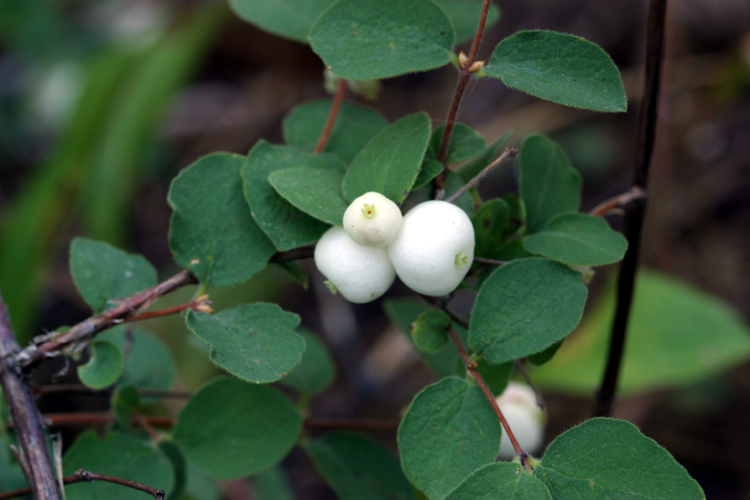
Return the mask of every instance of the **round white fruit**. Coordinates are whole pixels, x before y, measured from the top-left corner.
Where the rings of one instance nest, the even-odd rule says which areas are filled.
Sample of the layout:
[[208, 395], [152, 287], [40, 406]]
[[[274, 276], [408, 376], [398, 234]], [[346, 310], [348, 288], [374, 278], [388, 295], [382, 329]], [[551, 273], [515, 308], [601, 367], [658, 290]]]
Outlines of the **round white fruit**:
[[457, 287], [470, 269], [474, 257], [475, 237], [472, 222], [463, 210], [453, 204], [443, 201], [427, 201], [414, 207], [404, 216], [401, 231], [387, 249], [398, 276], [411, 290], [430, 296], [441, 296], [449, 293]]
[[377, 299], [386, 292], [395, 279], [395, 271], [385, 248], [370, 247], [357, 244], [350, 238], [342, 227], [334, 226], [325, 233], [315, 247], [314, 258], [316, 266], [321, 273], [334, 285], [344, 298], [355, 303], [365, 303]]
[[[543, 443], [544, 433], [544, 414], [537, 404], [535, 395], [532, 389], [526, 385], [511, 381], [505, 390], [496, 400], [516, 439], [525, 452], [533, 455], [539, 451]], [[509, 460], [515, 456], [515, 451], [506, 432], [503, 427], [501, 444], [498, 458]]]
[[343, 218], [343, 226], [350, 238], [357, 243], [361, 245], [379, 247], [386, 247], [395, 239], [402, 225], [402, 215], [400, 209], [394, 202], [377, 192], [369, 192], [354, 200], [345, 211]]

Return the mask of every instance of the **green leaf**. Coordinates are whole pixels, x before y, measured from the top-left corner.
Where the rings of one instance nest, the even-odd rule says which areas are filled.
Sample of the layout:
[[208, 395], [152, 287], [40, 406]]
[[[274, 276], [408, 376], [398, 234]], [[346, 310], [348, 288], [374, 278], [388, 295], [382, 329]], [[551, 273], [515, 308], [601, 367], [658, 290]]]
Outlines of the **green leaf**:
[[[449, 170], [446, 180], [445, 188], [446, 194], [446, 198], [449, 197], [465, 185], [465, 182], [455, 173]], [[452, 203], [464, 210], [470, 217], [475, 212], [475, 203], [470, 191], [464, 194]]]
[[534, 135], [525, 139], [520, 152], [519, 175], [519, 192], [525, 206], [529, 232], [537, 232], [553, 217], [559, 214], [576, 211], [580, 204], [581, 175], [571, 166], [566, 155], [560, 147], [544, 136]]
[[[638, 273], [629, 322], [627, 343], [618, 384], [618, 392], [626, 394], [692, 384], [721, 372], [734, 365], [750, 358], [750, 329], [739, 313], [717, 298], [664, 274], [646, 270]], [[533, 380], [542, 387], [580, 394], [591, 394], [598, 384], [604, 369], [612, 320], [615, 308], [614, 282], [593, 306], [578, 331], [569, 337], [549, 363], [533, 371]]]
[[278, 250], [283, 251], [298, 247], [318, 240], [329, 227], [329, 225], [311, 217], [297, 209], [279, 195], [268, 181], [269, 175], [278, 170], [298, 166], [342, 171], [346, 167], [332, 154], [320, 154], [316, 155], [302, 152], [293, 147], [273, 145], [261, 140], [249, 153], [241, 174], [243, 181], [245, 197], [259, 226], [271, 240]]
[[70, 249], [70, 271], [76, 286], [87, 304], [91, 306], [96, 314], [117, 305], [109, 302], [113, 299], [126, 297], [156, 285], [157, 281], [157, 274], [155, 268], [142, 256], [135, 254], [129, 254], [107, 243], [78, 237], [72, 241]]
[[506, 201], [500, 198], [495, 198], [483, 204], [471, 218], [475, 233], [475, 256], [493, 259], [500, 249], [505, 243], [505, 236], [510, 232], [511, 226], [510, 218], [511, 216], [511, 211], [510, 207]]
[[572, 498], [587, 500], [637, 498], [667, 500], [704, 500], [705, 496], [698, 484], [668, 452], [651, 439], [645, 436], [632, 424], [624, 421], [604, 418], [594, 418], [565, 432], [549, 445], [540, 464], [535, 468], [534, 475], [548, 487], [553, 498]]
[[77, 367], [77, 373], [80, 380], [84, 385], [94, 389], [100, 389], [114, 384], [117, 380], [123, 369], [123, 357], [119, 349], [111, 343], [102, 341], [94, 341], [89, 344], [90, 356], [88, 362]]
[[196, 467], [188, 461], [186, 471], [186, 477], [185, 494], [181, 500], [221, 500], [222, 494], [214, 480], [208, 477]]
[[329, 387], [335, 379], [336, 371], [335, 365], [331, 355], [326, 346], [316, 335], [300, 327], [297, 332], [305, 339], [306, 348], [298, 365], [294, 367], [290, 373], [280, 380], [281, 384], [310, 395], [321, 393]]
[[300, 362], [305, 346], [305, 340], [293, 330], [299, 325], [300, 319], [296, 314], [283, 311], [277, 304], [253, 303], [239, 306], [214, 315], [200, 312], [189, 311], [187, 315], [187, 325], [202, 341], [211, 346], [211, 359], [214, 363], [240, 378], [257, 383], [266, 383], [275, 381], [282, 377]]
[[452, 490], [478, 468], [493, 462], [498, 455], [501, 435], [499, 420], [479, 387], [472, 381], [449, 377], [427, 387], [416, 396], [403, 419], [398, 432], [398, 443], [403, 471], [412, 483], [431, 500], [442, 499]]
[[173, 490], [165, 500], [179, 500], [185, 490], [186, 482], [186, 472], [187, 463], [180, 449], [173, 442], [164, 440], [157, 444], [159, 449], [170, 461], [175, 477]]
[[[384, 310], [389, 318], [409, 340], [413, 345], [413, 341], [410, 334], [411, 325], [422, 312], [429, 309], [427, 305], [421, 300], [412, 298], [403, 298], [395, 299], [387, 299], [382, 302]], [[459, 355], [454, 345], [451, 343], [439, 353], [431, 354], [419, 351], [422, 360], [440, 377], [444, 377], [462, 374], [461, 370], [459, 370], [460, 362]]]
[[487, 75], [502, 79], [507, 86], [527, 92], [537, 97], [568, 106], [605, 112], [624, 112], [627, 108], [627, 100], [619, 71], [613, 61], [599, 46], [577, 36], [549, 31], [521, 31], [501, 41], [497, 46], [484, 70]]
[[495, 270], [482, 286], [473, 309], [469, 331], [469, 344], [472, 350], [482, 354], [491, 364], [499, 364], [538, 352], [559, 341], [572, 331], [581, 319], [587, 295], [587, 291], [579, 273], [562, 264], [539, 258], [528, 258], [513, 261]]
[[443, 165], [437, 160], [425, 157], [422, 163], [417, 177], [411, 189], [412, 191], [418, 189], [427, 184], [443, 171]]
[[443, 11], [430, 0], [413, 0], [406, 2], [399, 0], [339, 0], [320, 17], [310, 32], [310, 41], [312, 48], [338, 77], [354, 80], [380, 79], [412, 72], [430, 70], [449, 63], [455, 38], [451, 22]]
[[337, 494], [339, 500], [383, 500], [400, 499], [407, 500], [416, 498], [410, 484], [405, 477], [397, 461], [389, 452], [378, 445], [368, 437], [349, 432], [340, 431], [327, 433], [319, 437], [304, 442], [304, 447], [318, 471]]
[[[5, 492], [28, 487], [28, 483], [18, 462], [12, 452], [10, 446], [12, 443], [11, 436], [3, 431], [0, 434], [0, 492]], [[1, 390], [0, 391], [0, 403], [6, 409], [7, 407]], [[0, 421], [5, 427], [5, 421], [0, 414]]]
[[137, 328], [132, 330], [132, 342], [127, 340], [128, 335], [124, 327], [117, 327], [98, 334], [97, 339], [113, 343], [123, 353], [128, 348], [128, 355], [119, 382], [123, 384], [131, 384], [142, 389], [150, 389], [165, 390], [171, 388], [176, 372], [175, 363], [167, 346], [155, 335]]
[[623, 235], [611, 229], [606, 221], [602, 218], [580, 213], [570, 213], [556, 216], [551, 219], [536, 233], [526, 236], [523, 241], [524, 246], [529, 252], [572, 265], [587, 266], [595, 266], [609, 264], [620, 261], [623, 257], [628, 245]]
[[326, 223], [333, 225], [342, 225], [343, 215], [349, 204], [344, 200], [341, 190], [341, 184], [344, 176], [342, 172], [304, 167], [296, 167], [278, 170], [270, 174], [268, 180], [277, 193], [298, 209]]
[[[336, 154], [345, 164], [349, 165], [362, 148], [379, 132], [388, 125], [387, 119], [377, 111], [348, 101], [343, 101], [323, 151]], [[329, 116], [332, 103], [330, 99], [310, 101], [296, 107], [292, 111], [283, 121], [283, 128], [284, 138], [287, 143], [303, 151], [312, 152], [319, 141]]]
[[257, 500], [294, 500], [295, 496], [288, 477], [281, 467], [277, 466], [266, 470], [253, 477], [255, 495], [253, 498]]
[[446, 500], [494, 500], [505, 498], [516, 500], [553, 500], [546, 486], [535, 477], [525, 472], [521, 466], [515, 463], [500, 462], [485, 466], [475, 472], [447, 496]]
[[169, 238], [170, 246], [176, 261], [193, 272], [205, 286], [224, 287], [242, 283], [264, 268], [275, 251], [274, 246], [255, 221], [244, 199], [240, 171], [246, 161], [243, 156], [226, 153], [214, 153], [201, 158], [180, 172], [170, 186], [168, 201], [173, 210]]
[[512, 135], [514, 131], [509, 130], [489, 146], [479, 155], [467, 162], [458, 169], [457, 173], [465, 183], [467, 182], [478, 174], [494, 160], [498, 156], [498, 152], [505, 146]]
[[303, 43], [307, 43], [309, 31], [322, 12], [336, 0], [229, 0], [230, 6], [239, 17], [265, 31]]
[[540, 366], [550, 361], [554, 356], [562, 345], [563, 341], [558, 342], [553, 344], [544, 350], [528, 357], [528, 359], [532, 364]]
[[258, 473], [279, 463], [293, 447], [302, 428], [303, 418], [291, 402], [279, 391], [269, 386], [248, 384], [239, 380], [221, 377], [209, 383], [196, 393], [180, 413], [174, 429], [174, 439], [189, 460], [203, 472], [213, 477], [224, 479], [233, 479]]
[[293, 261], [286, 261], [284, 262], [275, 262], [274, 264], [284, 271], [287, 275], [300, 284], [304, 290], [307, 290], [309, 286], [309, 278], [307, 272], [300, 265]]
[[477, 370], [487, 384], [491, 391], [495, 396], [499, 396], [504, 391], [508, 384], [513, 367], [513, 362], [509, 362], [500, 364], [490, 364], [484, 359], [479, 359], [477, 362]]
[[[104, 438], [99, 438], [95, 431], [91, 430], [80, 435], [66, 453], [63, 459], [63, 475], [67, 476], [82, 468], [86, 470], [136, 482], [163, 490], [168, 498], [175, 482], [175, 477], [170, 460], [165, 454], [146, 440], [132, 435], [115, 432], [111, 432]], [[83, 482], [64, 486], [67, 500], [89, 500], [108, 498], [115, 498], [119, 500], [143, 500], [144, 492], [103, 481], [97, 481], [91, 483]]]
[[403, 118], [384, 129], [363, 148], [351, 164], [343, 180], [343, 190], [346, 198], [352, 200], [370, 191], [377, 191], [397, 203], [401, 203], [408, 193], [415, 181], [430, 137], [430, 119], [425, 113], [417, 113]]
[[441, 310], [430, 309], [421, 313], [411, 325], [411, 335], [414, 345], [419, 351], [433, 354], [442, 351], [449, 342], [448, 334], [448, 330], [451, 325], [451, 319], [446, 313]]
[[[457, 44], [472, 39], [475, 35], [483, 7], [483, 1], [479, 0], [432, 0], [440, 6], [450, 19], [455, 29]], [[500, 10], [494, 2], [490, 7], [485, 26], [485, 32], [496, 23], [500, 18]]]
[[[455, 163], [480, 155], [486, 149], [486, 144], [483, 136], [467, 125], [456, 122], [451, 135], [446, 162], [449, 165]], [[428, 153], [433, 159], [438, 159], [440, 149], [445, 128], [445, 125], [441, 125], [432, 132]]]

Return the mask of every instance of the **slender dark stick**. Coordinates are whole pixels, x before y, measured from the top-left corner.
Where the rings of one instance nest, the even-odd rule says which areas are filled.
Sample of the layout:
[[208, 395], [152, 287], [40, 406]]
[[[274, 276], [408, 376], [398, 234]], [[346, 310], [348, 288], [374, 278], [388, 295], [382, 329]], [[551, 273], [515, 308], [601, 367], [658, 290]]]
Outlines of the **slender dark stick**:
[[645, 197], [645, 191], [638, 186], [634, 186], [626, 192], [604, 201], [598, 205], [589, 212], [589, 215], [596, 216], [604, 216], [616, 209], [622, 209], [631, 203], [639, 200]]
[[[164, 500], [165, 494], [163, 490], [154, 488], [135, 482], [119, 478], [93, 473], [80, 468], [72, 475], [63, 478], [62, 481], [65, 485], [84, 482], [104, 481], [128, 487], [150, 494], [156, 500]], [[26, 495], [33, 492], [31, 488], [24, 488], [18, 490], [2, 493], [0, 493], [0, 500], [6, 500]]]
[[[69, 393], [77, 393], [95, 396], [103, 396], [108, 397], [111, 393], [111, 388], [101, 389], [92, 389], [82, 384], [54, 384], [50, 385], [38, 386], [33, 387], [33, 394], [38, 396], [50, 394]], [[153, 397], [167, 399], [189, 399], [193, 395], [189, 392], [185, 392], [151, 389], [138, 389], [138, 393], [142, 396], [147, 397]]]
[[474, 262], [477, 263], [489, 265], [501, 266], [507, 263], [506, 261], [502, 261], [493, 259], [489, 259], [475, 256], [473, 259]]
[[[106, 427], [112, 424], [116, 418], [114, 414], [102, 412], [81, 412], [79, 413], [52, 413], [44, 414], [43, 418], [49, 423], [50, 427]], [[152, 427], [158, 427], [165, 428], [172, 427], [178, 420], [174, 417], [154, 416], [142, 417], [134, 416], [130, 425], [143, 427], [143, 418]]]
[[451, 326], [448, 331], [451, 339], [455, 345], [464, 364], [468, 374], [475, 380], [490, 403], [493, 409], [497, 415], [512, 444], [516, 454], [519, 458], [522, 466], [528, 471], [529, 470], [528, 455], [522, 448], [516, 439], [509, 425], [497, 403], [494, 396], [481, 375], [476, 368], [476, 363], [471, 361], [455, 329]]
[[94, 316], [72, 327], [67, 331], [53, 333], [46, 341], [39, 345], [31, 345], [16, 355], [15, 359], [19, 366], [27, 368], [35, 365], [45, 358], [55, 356], [61, 350], [69, 346], [89, 339], [101, 331], [116, 325], [124, 319], [141, 309], [150, 305], [159, 298], [175, 290], [198, 282], [195, 276], [189, 271], [185, 270], [177, 274], [152, 288], [140, 292], [129, 298], [116, 307]]
[[337, 88], [327, 122], [319, 140], [313, 152], [316, 153], [321, 153], [324, 149], [334, 125], [343, 97], [346, 87], [346, 79], [340, 79]]
[[14, 356], [20, 349], [11, 326], [5, 303], [0, 294], [0, 380], [15, 428], [18, 441], [18, 456], [30, 487], [29, 491], [36, 500], [56, 500], [60, 499], [54, 468], [47, 450], [38, 409], [30, 387], [14, 360]]
[[314, 418], [308, 418], [305, 422], [305, 428], [326, 429], [341, 429], [358, 430], [381, 431], [394, 431], [398, 429], [400, 422], [395, 420], [381, 420], [359, 419], [336, 419]]
[[635, 278], [638, 265], [639, 250], [646, 205], [646, 192], [649, 169], [654, 147], [657, 122], [661, 72], [663, 62], [664, 40], [667, 0], [651, 0], [648, 20], [647, 51], [643, 99], [641, 103], [637, 137], [637, 142], [633, 181], [633, 188], [642, 190], [642, 197], [627, 206], [624, 221], [624, 232], [629, 245], [620, 268], [617, 287], [618, 291], [616, 311], [611, 334], [607, 363], [601, 384], [596, 395], [595, 416], [609, 416], [614, 401], [624, 349]]
[[502, 154], [471, 179], [467, 183], [445, 200], [448, 202], [453, 202], [455, 201], [472, 188], [488, 174], [507, 159], [517, 156], [518, 152], [517, 148], [506, 148]]
[[435, 199], [441, 200], [444, 197], [445, 183], [448, 171], [445, 164], [447, 157], [449, 144], [460, 103], [472, 74], [476, 72], [478, 68], [474, 69], [477, 54], [486, 23], [487, 16], [490, 8], [491, 0], [484, 0], [483, 9], [468, 59], [461, 65], [459, 78], [449, 110], [441, 143], [438, 158], [444, 166], [443, 172], [435, 179]]
[[314, 251], [315, 243], [290, 250], [282, 252], [278, 252], [271, 257], [270, 262], [282, 262], [312, 258], [314, 255]]

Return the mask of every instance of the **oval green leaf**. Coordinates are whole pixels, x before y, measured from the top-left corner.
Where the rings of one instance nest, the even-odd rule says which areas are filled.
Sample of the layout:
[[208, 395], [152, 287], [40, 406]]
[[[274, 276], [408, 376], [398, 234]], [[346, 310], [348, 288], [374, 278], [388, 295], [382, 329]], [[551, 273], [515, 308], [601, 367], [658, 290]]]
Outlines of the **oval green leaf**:
[[274, 466], [284, 458], [294, 445], [302, 428], [303, 418], [291, 402], [279, 391], [269, 386], [249, 384], [239, 380], [222, 377], [210, 383], [197, 392], [180, 413], [174, 429], [174, 439], [189, 460], [203, 472], [212, 477], [224, 479], [233, 479], [257, 473]]
[[499, 499], [526, 500], [552, 500], [549, 490], [544, 484], [533, 476], [525, 472], [521, 466], [515, 463], [500, 462], [485, 466], [475, 472], [447, 496], [445, 500], [495, 500]]
[[94, 389], [101, 389], [115, 383], [122, 372], [124, 362], [123, 357], [118, 347], [109, 342], [101, 341], [94, 341], [89, 344], [90, 353], [90, 357], [87, 363], [78, 366], [77, 373], [80, 380], [83, 384]]
[[415, 346], [419, 351], [432, 354], [438, 353], [444, 349], [449, 342], [448, 330], [451, 325], [451, 319], [443, 310], [430, 309], [421, 313], [411, 325], [411, 336]]
[[431, 500], [442, 499], [477, 469], [494, 461], [499, 451], [501, 433], [499, 420], [479, 387], [473, 382], [449, 376], [427, 387], [415, 397], [399, 428], [398, 441], [402, 467], [409, 480]]
[[253, 303], [244, 305], [213, 315], [201, 312], [189, 311], [186, 319], [188, 328], [199, 338], [211, 347], [210, 357], [214, 363], [240, 378], [257, 383], [269, 383], [281, 378], [300, 362], [305, 346], [305, 340], [294, 331], [300, 321], [299, 317], [295, 314], [284, 311], [276, 304], [262, 303]]
[[280, 380], [280, 383], [309, 395], [317, 394], [323, 392], [333, 383], [336, 373], [336, 368], [332, 357], [326, 345], [314, 334], [301, 328], [297, 332], [304, 338], [306, 345], [301, 361], [290, 373]]
[[[147, 440], [132, 435], [115, 432], [109, 432], [105, 438], [98, 437], [95, 431], [91, 430], [79, 436], [63, 457], [63, 475], [67, 476], [82, 468], [89, 471], [132, 481], [165, 491], [166, 498], [171, 494], [175, 480], [174, 472], [169, 458]], [[88, 482], [65, 485], [65, 491], [67, 500], [93, 500], [107, 498], [113, 498], [125, 500], [143, 500], [144, 492], [103, 481]]]
[[539, 352], [562, 339], [575, 328], [582, 316], [587, 294], [586, 286], [582, 282], [580, 274], [565, 265], [542, 258], [527, 258], [513, 261], [495, 270], [483, 284], [477, 297], [472, 314], [469, 331], [469, 345], [474, 352], [481, 353], [491, 364], [499, 364]]
[[339, 500], [410, 500], [416, 498], [410, 483], [406, 479], [397, 460], [389, 452], [378, 445], [368, 437], [349, 432], [330, 432], [304, 443], [304, 448], [320, 474], [336, 493]]
[[343, 78], [354, 80], [380, 79], [418, 71], [426, 71], [449, 63], [455, 38], [454, 31], [449, 17], [431, 0], [412, 0], [408, 2], [401, 0], [339, 0], [322, 14], [310, 32], [310, 41], [312, 48], [335, 74]]
[[224, 287], [242, 283], [264, 268], [275, 251], [274, 246], [255, 221], [245, 200], [240, 170], [245, 163], [245, 157], [227, 153], [215, 153], [203, 157], [179, 173], [170, 186], [168, 201], [174, 211], [171, 221], [169, 241], [175, 260], [190, 270], [207, 286]]
[[322, 12], [336, 0], [229, 0], [230, 6], [237, 15], [244, 20], [264, 30], [279, 36], [300, 42], [306, 43], [311, 28]]
[[587, 421], [558, 436], [548, 447], [540, 464], [535, 468], [534, 475], [548, 487], [553, 498], [588, 500], [638, 498], [668, 500], [704, 500], [705, 496], [697, 482], [690, 477], [685, 469], [663, 448], [651, 439], [645, 436], [631, 423], [614, 419], [596, 418]]
[[546, 257], [550, 259], [573, 265], [586, 266], [596, 266], [614, 263], [620, 261], [623, 257], [628, 245], [623, 235], [611, 229], [606, 221], [602, 218], [580, 213], [570, 213], [556, 216], [551, 219], [536, 233], [526, 236], [523, 241], [524, 246], [529, 252]]
[[131, 330], [132, 341], [128, 340], [125, 328], [117, 327], [98, 334], [97, 339], [110, 342], [119, 348], [122, 353], [128, 347], [129, 351], [119, 382], [121, 384], [131, 384], [142, 389], [150, 389], [165, 390], [170, 388], [176, 373], [176, 368], [172, 355], [164, 342], [154, 335], [138, 328]]
[[605, 112], [624, 112], [627, 108], [627, 100], [619, 71], [610, 57], [597, 45], [577, 36], [549, 31], [521, 31], [501, 41], [497, 46], [484, 70], [487, 75], [502, 79], [507, 86], [521, 90], [540, 98], [568, 106]]
[[142, 256], [135, 254], [129, 254], [107, 243], [79, 237], [73, 240], [70, 247], [70, 271], [76, 286], [87, 304], [91, 306], [95, 313], [99, 313], [116, 305], [112, 300], [129, 296], [143, 290], [155, 286], [157, 282], [157, 273], [154, 267]]
[[269, 175], [268, 180], [277, 193], [301, 211], [319, 220], [332, 225], [343, 225], [343, 215], [349, 204], [343, 197], [341, 187], [344, 174], [340, 172], [306, 167], [293, 167], [275, 171]]
[[430, 119], [425, 113], [417, 113], [403, 118], [384, 129], [369, 142], [356, 157], [347, 171], [343, 181], [344, 196], [350, 201], [370, 191], [377, 191], [397, 203], [401, 203], [408, 193], [416, 179], [430, 138]]
[[[483, 136], [469, 126], [462, 123], [455, 123], [451, 136], [446, 160], [446, 164], [450, 165], [474, 157], [483, 153], [486, 147], [486, 143]], [[445, 129], [445, 125], [439, 125], [432, 134], [428, 151], [428, 155], [435, 159], [438, 158], [441, 145]]]

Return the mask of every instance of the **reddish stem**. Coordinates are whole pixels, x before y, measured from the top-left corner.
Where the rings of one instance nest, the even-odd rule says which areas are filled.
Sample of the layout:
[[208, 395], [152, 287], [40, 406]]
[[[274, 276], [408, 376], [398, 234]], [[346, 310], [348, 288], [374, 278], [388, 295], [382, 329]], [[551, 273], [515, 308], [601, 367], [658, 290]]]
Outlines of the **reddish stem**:
[[[62, 482], [66, 485], [81, 482], [85, 482], [104, 481], [125, 486], [150, 494], [156, 500], [164, 500], [165, 494], [163, 490], [154, 488], [135, 482], [120, 478], [93, 473], [80, 468], [72, 475], [62, 478]], [[24, 488], [4, 493], [0, 493], [0, 500], [5, 500], [30, 494], [32, 492], [31, 488]]]
[[319, 140], [313, 152], [316, 153], [321, 153], [325, 147], [325, 146], [330, 135], [336, 120], [346, 87], [346, 79], [340, 79], [338, 85], [334, 98], [327, 122]]
[[624, 208], [632, 202], [645, 198], [646, 194], [644, 190], [637, 186], [633, 186], [630, 190], [607, 200], [601, 203], [589, 212], [589, 215], [596, 216], [603, 216], [618, 208]]

